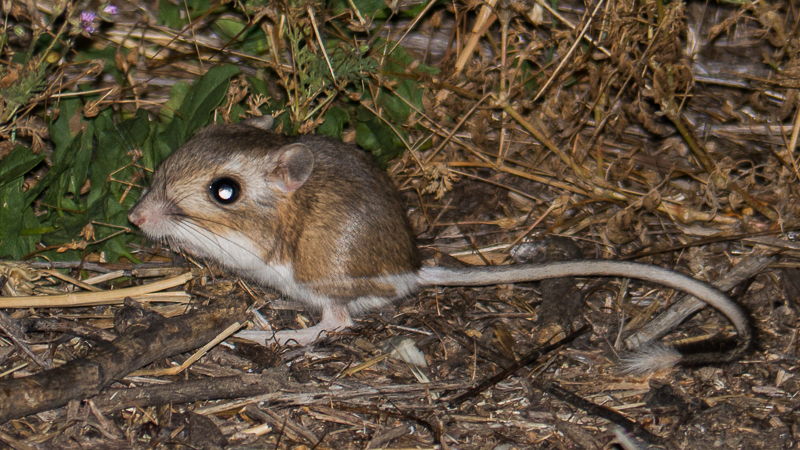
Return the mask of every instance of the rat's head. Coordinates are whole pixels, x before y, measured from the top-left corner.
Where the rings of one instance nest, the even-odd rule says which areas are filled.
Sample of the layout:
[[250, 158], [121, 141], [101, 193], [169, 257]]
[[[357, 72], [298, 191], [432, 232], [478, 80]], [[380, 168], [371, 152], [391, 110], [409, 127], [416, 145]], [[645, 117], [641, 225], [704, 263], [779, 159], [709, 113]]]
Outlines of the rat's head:
[[202, 130], [192, 139], [163, 162], [154, 174], [150, 187], [128, 214], [130, 221], [141, 229], [149, 238], [167, 243], [174, 249], [184, 250], [191, 254], [216, 261], [226, 266], [236, 268], [248, 263], [252, 258], [263, 259], [263, 249], [270, 246], [268, 240], [275, 239], [270, 232], [278, 221], [282, 203], [288, 201], [296, 190], [302, 187], [311, 175], [314, 167], [314, 157], [309, 148], [302, 144], [288, 142], [284, 137], [270, 133], [259, 127], [248, 125], [213, 125]]

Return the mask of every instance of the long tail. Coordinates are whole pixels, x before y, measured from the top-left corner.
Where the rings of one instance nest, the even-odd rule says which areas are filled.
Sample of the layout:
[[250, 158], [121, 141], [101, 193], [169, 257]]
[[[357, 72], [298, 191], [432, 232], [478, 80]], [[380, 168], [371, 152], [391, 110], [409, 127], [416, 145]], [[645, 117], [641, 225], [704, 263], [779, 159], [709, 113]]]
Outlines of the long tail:
[[704, 353], [683, 355], [673, 348], [662, 346], [657, 346], [634, 353], [623, 361], [626, 371], [633, 373], [645, 373], [680, 364], [685, 365], [694, 365], [722, 363], [740, 359], [750, 346], [752, 339], [752, 334], [748, 318], [743, 309], [727, 296], [706, 283], [676, 272], [656, 266], [623, 261], [586, 260], [578, 261], [556, 262], [538, 265], [483, 266], [460, 269], [452, 269], [437, 267], [423, 267], [419, 273], [419, 281], [421, 285], [462, 286], [477, 286], [535, 281], [570, 276], [611, 276], [633, 278], [660, 284], [692, 295], [709, 304], [724, 314], [733, 324], [740, 338], [737, 347], [730, 352]]

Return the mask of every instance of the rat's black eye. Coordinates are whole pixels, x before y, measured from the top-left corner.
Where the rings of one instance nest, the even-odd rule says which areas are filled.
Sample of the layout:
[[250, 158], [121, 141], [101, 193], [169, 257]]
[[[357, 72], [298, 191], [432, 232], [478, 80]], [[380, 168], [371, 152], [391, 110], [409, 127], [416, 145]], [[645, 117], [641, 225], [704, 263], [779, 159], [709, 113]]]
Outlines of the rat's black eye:
[[215, 180], [209, 185], [210, 193], [214, 200], [221, 204], [226, 205], [231, 204], [237, 200], [241, 192], [241, 188], [238, 182], [228, 177], [223, 177]]

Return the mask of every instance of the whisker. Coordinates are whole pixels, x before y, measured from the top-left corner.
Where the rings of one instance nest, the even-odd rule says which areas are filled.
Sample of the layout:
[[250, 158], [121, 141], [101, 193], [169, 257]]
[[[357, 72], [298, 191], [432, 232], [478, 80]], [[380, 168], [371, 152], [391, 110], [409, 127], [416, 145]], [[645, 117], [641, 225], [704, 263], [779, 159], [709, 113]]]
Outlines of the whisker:
[[[253, 252], [249, 249], [230, 239], [219, 235], [215, 233], [210, 233], [211, 237], [201, 232], [204, 231], [208, 232], [208, 230], [198, 223], [200, 219], [188, 217], [187, 219], [177, 222], [178, 226], [199, 241], [206, 240], [209, 244], [222, 251], [230, 260], [235, 261], [236, 257], [224, 248], [220, 241], [226, 242], [238, 248], [261, 261], [262, 256]], [[272, 270], [274, 274], [281, 278], [287, 283], [293, 283], [293, 281], [284, 276], [277, 270], [266, 264], [265, 267]]]
[[[227, 242], [260, 260], [262, 259], [261, 255], [256, 254], [236, 242], [222, 236], [213, 233], [213, 237], [217, 242], [214, 243], [230, 257], [228, 258], [235, 259], [233, 255], [226, 251], [219, 242], [221, 240]], [[270, 271], [275, 276], [282, 280], [286, 285], [295, 284], [294, 280], [286, 276], [269, 264], [265, 264], [264, 269]], [[191, 225], [203, 229], [203, 227], [193, 222]]]
[[187, 198], [189, 198], [193, 193], [190, 191], [185, 193], [182, 197], [174, 198], [168, 198], [167, 201], [167, 205], [171, 207], [176, 205], [180, 210], [180, 203]]
[[208, 223], [218, 225], [221, 227], [226, 228], [230, 230], [237, 231], [231, 227], [227, 224], [223, 222], [204, 218], [200, 218], [186, 214], [172, 214], [172, 216], [177, 217], [181, 219], [195, 223], [199, 227], [206, 229], [200, 223]]
[[[225, 266], [243, 269], [239, 272], [246, 275], [248, 271], [246, 266], [237, 263], [244, 257], [263, 262], [262, 269], [265, 273], [267, 279], [275, 280], [277, 285], [296, 286], [295, 280], [281, 271], [279, 267], [274, 267], [264, 261], [264, 257], [257, 249], [257, 245], [246, 245], [238, 242], [233, 238], [224, 236], [225, 232], [221, 234], [209, 230], [209, 226], [221, 230], [239, 231], [217, 218], [201, 218], [184, 212], [192, 208], [181, 208], [181, 204], [198, 193], [195, 191], [182, 192], [177, 198], [165, 195], [155, 201], [161, 204], [160, 208], [164, 213], [164, 220], [174, 228], [154, 240], [180, 253], [191, 255], [193, 246], [199, 249], [207, 249], [199, 255], [209, 261], [216, 261]], [[186, 251], [187, 246], [190, 250]]]

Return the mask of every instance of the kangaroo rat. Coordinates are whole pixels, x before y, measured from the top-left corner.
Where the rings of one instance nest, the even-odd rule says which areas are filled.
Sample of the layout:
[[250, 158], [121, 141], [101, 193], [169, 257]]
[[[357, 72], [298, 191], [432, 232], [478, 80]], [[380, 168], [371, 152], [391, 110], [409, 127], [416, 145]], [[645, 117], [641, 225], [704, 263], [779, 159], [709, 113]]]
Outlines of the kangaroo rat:
[[309, 136], [289, 137], [269, 132], [271, 120], [258, 118], [234, 125], [214, 125], [207, 127], [163, 162], [154, 175], [150, 187], [129, 213], [129, 219], [149, 237], [196, 256], [214, 262], [239, 275], [275, 289], [322, 311], [322, 320], [313, 327], [295, 331], [279, 331], [273, 336], [279, 342], [311, 343], [324, 332], [344, 329], [352, 325], [351, 315], [382, 306], [411, 295], [425, 286], [473, 286], [524, 282], [568, 276], [620, 276], [650, 281], [689, 293], [720, 310], [734, 325], [740, 338], [738, 347], [729, 353], [683, 355], [665, 346], [638, 353], [628, 365], [634, 371], [645, 372], [677, 364], [701, 364], [735, 360], [748, 348], [752, 336], [744, 310], [726, 296], [699, 280], [656, 266], [627, 262], [599, 260], [452, 269], [437, 267], [422, 267], [414, 236], [401, 201], [388, 175], [375, 166], [368, 155], [354, 147], [327, 137]]

